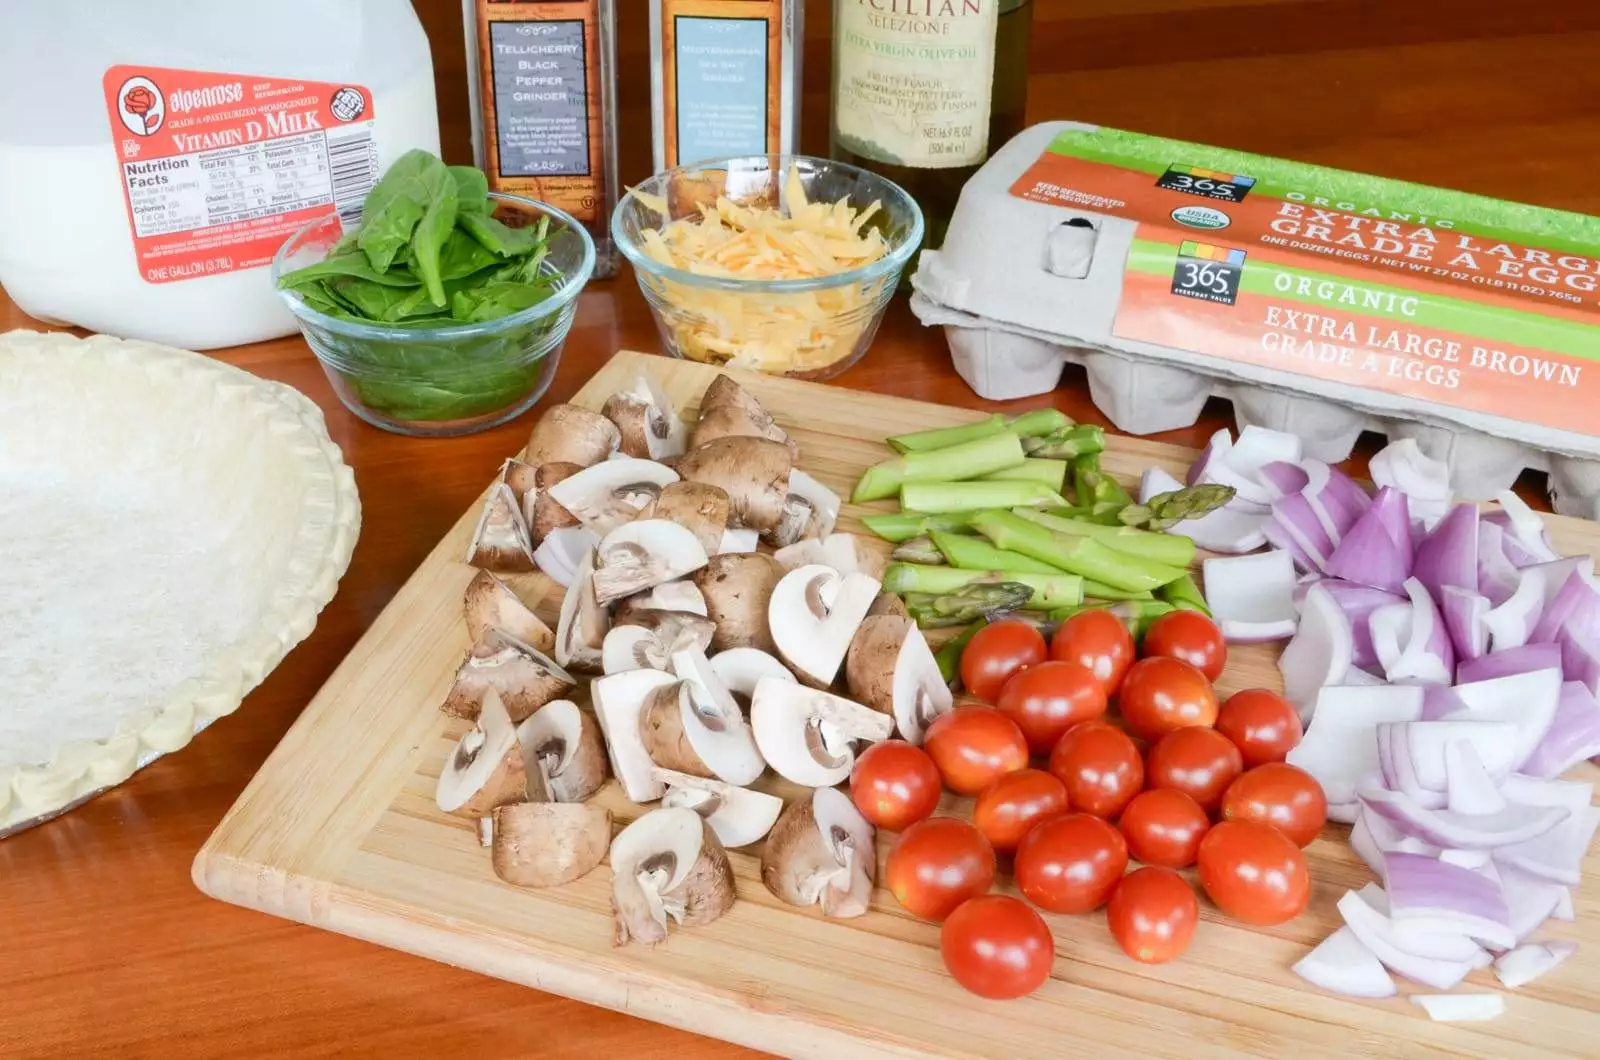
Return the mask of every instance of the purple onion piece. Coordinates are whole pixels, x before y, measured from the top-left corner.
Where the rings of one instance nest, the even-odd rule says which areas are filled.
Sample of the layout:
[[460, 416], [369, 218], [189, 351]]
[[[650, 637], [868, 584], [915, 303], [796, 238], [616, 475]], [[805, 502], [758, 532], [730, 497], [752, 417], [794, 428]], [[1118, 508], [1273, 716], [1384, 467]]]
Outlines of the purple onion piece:
[[1542, 740], [1521, 767], [1522, 773], [1541, 778], [1556, 778], [1585, 759], [1600, 753], [1600, 703], [1591, 690], [1576, 682], [1568, 681], [1563, 684], [1554, 719]]
[[1559, 668], [1561, 664], [1561, 650], [1557, 644], [1530, 644], [1487, 654], [1480, 657], [1459, 662], [1456, 673], [1457, 684], [1489, 680], [1539, 670]]
[[1455, 506], [1416, 548], [1412, 573], [1435, 599], [1441, 598], [1444, 587], [1453, 586], [1477, 593], [1478, 589], [1478, 507], [1469, 503]]

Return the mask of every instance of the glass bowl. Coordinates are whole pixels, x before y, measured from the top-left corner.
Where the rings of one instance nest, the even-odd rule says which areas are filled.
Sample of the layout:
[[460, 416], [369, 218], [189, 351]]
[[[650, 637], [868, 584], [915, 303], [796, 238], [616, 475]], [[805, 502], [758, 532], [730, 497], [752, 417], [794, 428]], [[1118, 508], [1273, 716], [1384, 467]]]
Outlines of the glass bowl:
[[[591, 237], [575, 219], [555, 207], [518, 196], [491, 194], [494, 218], [512, 227], [525, 227], [549, 216], [548, 253], [541, 270], [559, 279], [554, 292], [543, 302], [494, 321], [434, 327], [404, 327], [332, 317], [308, 305], [296, 291], [280, 291], [339, 398], [352, 412], [370, 424], [397, 433], [416, 436], [457, 436], [491, 428], [521, 415], [538, 401], [552, 380], [576, 310], [576, 297], [594, 271], [595, 251]], [[337, 216], [333, 213], [300, 229], [279, 249], [270, 269], [275, 288], [281, 275], [322, 260], [344, 232]]]
[[[858, 167], [809, 156], [757, 155], [700, 162], [659, 173], [636, 188], [667, 202], [668, 218], [634, 193], [625, 195], [612, 216], [611, 231], [617, 246], [630, 262], [668, 353], [687, 359], [815, 380], [832, 378], [859, 360], [870, 345], [905, 264], [921, 245], [924, 219], [915, 201], [898, 185]], [[843, 199], [858, 211], [878, 202], [879, 209], [862, 230], [877, 229], [890, 247], [884, 257], [861, 268], [820, 277], [787, 280], [743, 279], [706, 276], [665, 265], [645, 253], [642, 233], [681, 217], [698, 218], [700, 202], [718, 193], [742, 205], [778, 205], [792, 164], [810, 202], [831, 203]]]

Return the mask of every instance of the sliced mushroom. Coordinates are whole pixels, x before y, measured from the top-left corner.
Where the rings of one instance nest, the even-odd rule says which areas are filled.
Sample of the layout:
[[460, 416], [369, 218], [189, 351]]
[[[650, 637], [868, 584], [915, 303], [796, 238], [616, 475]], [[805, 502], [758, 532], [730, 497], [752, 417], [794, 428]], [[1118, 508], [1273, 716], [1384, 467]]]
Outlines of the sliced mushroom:
[[759, 538], [759, 532], [753, 529], [731, 527], [723, 531], [718, 549], [716, 554], [743, 553], [753, 552], [758, 548]]
[[477, 719], [483, 702], [490, 691], [495, 692], [514, 723], [520, 723], [545, 704], [564, 695], [575, 686], [575, 680], [566, 670], [532, 646], [497, 627], [490, 627], [481, 636], [457, 671], [454, 683], [441, 708], [444, 713], [470, 720]]
[[664, 519], [643, 519], [618, 526], [603, 538], [596, 550], [596, 568], [592, 577], [596, 601], [605, 604], [686, 576], [706, 565], [707, 554], [691, 531]]
[[636, 803], [650, 802], [661, 797], [664, 787], [651, 775], [655, 765], [645, 747], [642, 737], [640, 719], [646, 699], [656, 690], [680, 683], [673, 675], [658, 670], [633, 670], [596, 679], [591, 686], [591, 697], [605, 737], [606, 748], [612, 769], [628, 799]]
[[733, 849], [758, 843], [772, 828], [783, 808], [783, 800], [773, 795], [713, 779], [657, 768], [655, 778], [668, 786], [661, 802], [662, 807], [684, 807], [692, 809], [706, 820], [726, 848]]
[[684, 480], [717, 486], [727, 493], [730, 503], [730, 525], [771, 532], [782, 522], [792, 463], [789, 451], [779, 443], [753, 437], [736, 436], [720, 438], [690, 450], [679, 461], [678, 472]]
[[487, 571], [480, 570], [469, 583], [464, 595], [464, 609], [469, 635], [474, 642], [479, 641], [490, 627], [497, 627], [544, 653], [554, 651], [555, 634], [504, 582]]
[[630, 456], [654, 460], [679, 456], [686, 450], [687, 429], [671, 399], [648, 373], [640, 373], [632, 390], [614, 394], [605, 404], [603, 414], [617, 426], [621, 438], [620, 451]]
[[602, 461], [620, 445], [620, 436], [616, 426], [603, 415], [573, 405], [557, 404], [547, 409], [534, 428], [525, 451], [525, 462], [536, 467], [553, 462], [566, 462], [588, 467]]
[[701, 652], [691, 650], [677, 653], [672, 661], [675, 674], [681, 679], [678, 685], [654, 689], [646, 700], [640, 721], [642, 742], [654, 762], [661, 767], [703, 777], [714, 777], [736, 785], [746, 785], [759, 777], [766, 767], [742, 711]]
[[486, 696], [477, 724], [460, 738], [443, 765], [436, 789], [436, 803], [440, 810], [458, 816], [476, 819], [488, 816], [496, 807], [527, 800], [528, 783], [516, 729], [498, 696], [491, 690]]
[[844, 574], [860, 573], [881, 581], [887, 564], [886, 552], [862, 536], [848, 533], [833, 533], [823, 539], [823, 562]]
[[593, 583], [595, 557], [592, 550], [580, 563], [563, 599], [556, 635], [556, 659], [563, 665], [584, 673], [601, 673], [603, 643], [610, 624], [608, 611], [596, 600]]
[[466, 555], [466, 563], [490, 571], [523, 572], [534, 570], [533, 547], [524, 515], [511, 488], [503, 482], [498, 482], [490, 488]]
[[822, 540], [815, 538], [805, 538], [778, 549], [773, 553], [773, 557], [785, 571], [797, 570], [802, 567], [820, 564], [828, 566]]
[[542, 707], [518, 727], [517, 734], [527, 774], [541, 776], [552, 801], [564, 803], [583, 802], [599, 790], [607, 776], [605, 744], [596, 718], [569, 700], [555, 700]]
[[613, 839], [610, 849], [613, 886], [614, 945], [639, 944], [653, 946], [667, 939], [669, 919], [688, 928], [715, 920], [733, 904], [735, 894], [732, 869], [725, 849], [708, 823], [693, 810], [677, 807], [652, 810], [638, 818]]
[[953, 707], [953, 698], [934, 655], [917, 625], [907, 617], [884, 615], [866, 617], [852, 640], [845, 666], [847, 684], [851, 694], [864, 705], [892, 716], [903, 739], [920, 746], [928, 724]]
[[629, 522], [654, 505], [662, 487], [679, 480], [679, 474], [657, 462], [628, 457], [622, 457], [597, 463], [549, 487], [548, 496], [563, 507], [589, 529], [603, 536], [621, 524]]
[[706, 616], [682, 611], [643, 610], [629, 613], [627, 624], [615, 624], [606, 636], [602, 651], [603, 671], [608, 674], [643, 668], [666, 670], [671, 666], [672, 654], [690, 647], [705, 652], [710, 646], [716, 627]]
[[540, 571], [565, 589], [570, 587], [575, 580], [577, 570], [584, 560], [599, 543], [599, 536], [582, 527], [575, 525], [556, 528], [545, 535], [535, 550], [534, 557]]
[[[534, 506], [537, 493], [537, 468], [513, 457], [503, 462], [497, 481], [510, 487], [520, 510], [531, 531], [534, 519]], [[533, 536], [534, 545], [538, 544], [538, 536]]]
[[699, 415], [690, 440], [691, 449], [724, 437], [757, 437], [781, 443], [789, 450], [792, 458], [798, 459], [798, 448], [760, 403], [729, 376], [720, 374], [708, 387], [701, 400]]
[[663, 487], [652, 514], [652, 518], [668, 520], [686, 528], [694, 534], [708, 555], [720, 552], [729, 517], [729, 498], [725, 491], [716, 486], [697, 482], [677, 482]]
[[888, 592], [880, 592], [868, 612], [868, 617], [883, 615], [891, 615], [906, 618], [911, 617], [903, 599], [897, 594]]
[[792, 672], [773, 656], [756, 648], [742, 647], [720, 652], [710, 659], [711, 668], [737, 702], [747, 710], [758, 682], [764, 678], [772, 678], [793, 683], [797, 681]]
[[646, 592], [635, 595], [619, 602], [614, 609], [613, 625], [629, 624], [635, 614], [655, 610], [692, 612], [703, 616], [707, 615], [706, 599], [693, 581], [682, 580], [661, 584]]
[[[567, 462], [551, 462], [540, 466], [535, 473], [535, 488], [532, 494], [531, 514], [529, 521], [531, 539], [536, 547], [555, 530], [580, 526], [578, 519], [555, 499], [550, 492], [553, 487], [583, 470], [578, 464]], [[525, 501], [524, 509], [529, 507]]]
[[716, 653], [742, 647], [754, 647], [767, 652], [776, 652], [776, 646], [769, 627], [769, 605], [774, 590], [783, 576], [783, 570], [771, 556], [753, 553], [725, 553], [710, 558], [705, 567], [695, 575], [695, 583], [704, 597], [708, 616], [717, 626], [712, 646]]
[[850, 798], [834, 788], [819, 788], [809, 796], [789, 802], [773, 827], [762, 856], [762, 881], [773, 895], [789, 905], [806, 907], [819, 904], [825, 917], [850, 918], [864, 915], [869, 909], [876, 868], [873, 826], [856, 809]]
[[609, 809], [579, 803], [526, 803], [497, 807], [493, 813], [492, 869], [500, 879], [515, 886], [538, 888], [557, 886], [579, 879], [597, 867], [607, 853], [611, 839], [612, 815]]
[[792, 782], [809, 787], [831, 787], [847, 779], [855, 762], [854, 741], [879, 742], [889, 737], [893, 730], [893, 718], [833, 694], [774, 678], [762, 678], [757, 684], [751, 702], [750, 723], [759, 751], [776, 772]]
[[776, 527], [763, 535], [763, 539], [778, 548], [790, 545], [804, 538], [824, 538], [832, 533], [841, 505], [839, 496], [807, 473], [795, 468], [790, 474], [782, 519]]
[[823, 689], [831, 685], [847, 653], [850, 642], [881, 589], [878, 581], [860, 573], [842, 574], [824, 565], [809, 565], [784, 575], [772, 592], [768, 608], [768, 624], [780, 656], [802, 681]]

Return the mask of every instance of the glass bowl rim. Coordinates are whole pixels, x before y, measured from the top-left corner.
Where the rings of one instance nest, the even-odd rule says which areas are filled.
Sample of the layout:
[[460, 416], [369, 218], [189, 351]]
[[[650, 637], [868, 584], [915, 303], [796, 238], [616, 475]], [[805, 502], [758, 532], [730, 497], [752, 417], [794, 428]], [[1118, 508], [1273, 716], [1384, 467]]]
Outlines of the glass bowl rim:
[[556, 314], [572, 302], [591, 277], [595, 263], [596, 254], [593, 238], [580, 222], [560, 208], [541, 201], [506, 193], [490, 192], [489, 199], [537, 210], [562, 222], [568, 230], [579, 236], [583, 249], [583, 257], [576, 270], [562, 277], [561, 284], [549, 298], [524, 310], [487, 322], [454, 324], [431, 328], [400, 328], [373, 322], [350, 321], [325, 314], [307, 304], [297, 292], [277, 288], [278, 279], [284, 272], [285, 250], [316, 227], [328, 223], [337, 213], [314, 219], [295, 231], [275, 253], [271, 264], [270, 277], [275, 291], [286, 303], [293, 314], [326, 329], [348, 337], [388, 341], [423, 340], [469, 338], [494, 334]]
[[881, 259], [851, 270], [817, 277], [779, 280], [709, 277], [662, 264], [647, 256], [622, 228], [623, 214], [635, 198], [635, 188], [628, 187], [613, 211], [610, 229], [613, 242], [638, 272], [645, 272], [686, 286], [746, 293], [794, 293], [820, 290], [875, 281], [901, 270], [920, 246], [924, 233], [924, 217], [914, 198], [902, 186], [872, 171], [842, 162], [811, 155], [772, 153], [726, 156], [674, 167], [653, 175], [647, 183], [658, 181], [677, 174], [699, 172], [745, 161], [763, 160], [771, 168], [776, 160], [781, 177], [792, 161], [816, 163], [819, 167], [870, 178], [883, 184], [910, 212], [911, 226], [908, 236]]

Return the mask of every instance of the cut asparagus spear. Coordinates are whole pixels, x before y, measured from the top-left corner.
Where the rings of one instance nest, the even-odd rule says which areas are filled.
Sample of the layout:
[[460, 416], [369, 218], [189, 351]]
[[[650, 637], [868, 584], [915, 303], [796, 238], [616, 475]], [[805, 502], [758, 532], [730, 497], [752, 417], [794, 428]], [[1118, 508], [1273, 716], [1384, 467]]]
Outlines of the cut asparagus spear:
[[908, 614], [921, 628], [941, 628], [967, 624], [978, 620], [989, 621], [1018, 611], [1026, 606], [1031, 591], [1027, 586], [1012, 582], [968, 586], [956, 593], [939, 595], [915, 593], [906, 595], [904, 601]]
[[1098, 454], [1077, 456], [1074, 460], [1074, 482], [1077, 502], [1081, 507], [1104, 503], [1114, 503], [1123, 506], [1133, 503], [1133, 499], [1113, 477], [1101, 470]]
[[966, 443], [928, 452], [913, 452], [873, 466], [865, 471], [851, 498], [856, 504], [892, 496], [905, 484], [920, 482], [942, 482], [972, 479], [1022, 462], [1025, 458], [1018, 437], [1010, 432], [1002, 432]]
[[999, 482], [963, 481], [959, 482], [915, 482], [905, 484], [900, 491], [901, 508], [911, 512], [943, 513], [1041, 505], [1053, 505], [1063, 502], [1063, 498], [1049, 487], [1033, 482], [1003, 481]]
[[948, 562], [945, 555], [928, 536], [919, 536], [900, 543], [891, 553], [891, 558], [896, 561], [925, 564], [942, 565]]
[[1084, 586], [1085, 600], [1093, 600], [1114, 602], [1125, 600], [1146, 600], [1155, 598], [1150, 591], [1129, 591], [1106, 585], [1086, 578]]
[[991, 510], [975, 514], [971, 525], [1000, 548], [1021, 553], [1065, 570], [1119, 589], [1130, 591], [1152, 590], [1183, 576], [1184, 569], [1115, 550], [1091, 536], [1075, 536], [1059, 533], [1007, 511]]
[[1029, 459], [1020, 464], [982, 476], [982, 481], [1031, 481], [1045, 485], [1058, 492], [1064, 488], [1067, 473], [1070, 469], [1070, 462], [1063, 460]]
[[1015, 515], [1051, 530], [1072, 536], [1091, 537], [1118, 551], [1150, 559], [1173, 567], [1186, 568], [1195, 559], [1196, 549], [1192, 540], [1182, 535], [1144, 531], [1120, 525], [1110, 526], [1089, 521], [1064, 519], [1022, 506], [1015, 510]]
[[872, 514], [861, 517], [862, 524], [875, 535], [885, 540], [896, 543], [936, 531], [951, 532], [966, 529], [970, 521], [971, 512], [963, 513], [928, 514], [901, 512]]
[[1074, 615], [1089, 610], [1105, 610], [1117, 616], [1129, 630], [1136, 640], [1141, 639], [1152, 623], [1158, 618], [1174, 610], [1171, 604], [1158, 600], [1131, 600], [1110, 604], [1086, 604], [1078, 607], [1053, 610], [1048, 616], [1051, 621], [1062, 623]]
[[1021, 554], [1000, 549], [984, 538], [945, 532], [935, 532], [930, 535], [932, 542], [950, 566], [966, 570], [994, 571], [999, 570], [1044, 574], [1060, 573], [1059, 569], [1048, 564]]
[[899, 593], [952, 594], [969, 586], [1014, 583], [1026, 585], [1033, 591], [1026, 606], [1040, 610], [1076, 605], [1082, 601], [1082, 578], [1063, 572], [1044, 574], [998, 570], [994, 571], [960, 570], [950, 567], [895, 563], [886, 568], [883, 584], [884, 590]]
[[1094, 425], [1077, 425], [1048, 435], [1023, 438], [1024, 449], [1030, 456], [1057, 459], [1073, 459], [1077, 457], [1098, 454], [1104, 450], [1105, 442], [1104, 428]]
[[948, 448], [1007, 431], [1024, 438], [1035, 436], [1052, 436], [1070, 429], [1073, 424], [1069, 417], [1055, 409], [1042, 409], [1020, 415], [1008, 422], [1004, 416], [995, 414], [983, 420], [954, 427], [934, 429], [894, 436], [887, 439], [889, 445], [899, 453], [922, 452]]
[[1200, 484], [1153, 496], [1145, 504], [1132, 504], [1122, 508], [1117, 513], [1118, 521], [1125, 525], [1155, 531], [1169, 530], [1186, 519], [1198, 519], [1222, 507], [1234, 498], [1235, 491], [1232, 487], [1219, 484]]
[[1159, 589], [1159, 597], [1176, 609], [1193, 610], [1210, 617], [1211, 613], [1203, 595], [1191, 574], [1186, 573], [1183, 577]]

